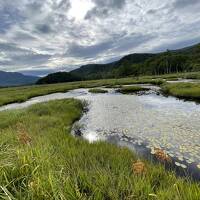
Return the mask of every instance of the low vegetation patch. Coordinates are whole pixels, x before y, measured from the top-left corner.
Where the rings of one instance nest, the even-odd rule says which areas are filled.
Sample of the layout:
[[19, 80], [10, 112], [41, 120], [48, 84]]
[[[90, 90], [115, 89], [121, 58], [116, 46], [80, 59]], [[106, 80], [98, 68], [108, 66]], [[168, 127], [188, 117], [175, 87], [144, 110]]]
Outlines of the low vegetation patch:
[[114, 199], [157, 199], [161, 200], [172, 199], [186, 199], [198, 200], [200, 195], [200, 185], [196, 183], [176, 177], [173, 172], [168, 172], [159, 164], [154, 165], [145, 161], [138, 161], [138, 158], [129, 149], [101, 142], [90, 144], [86, 141], [73, 137], [70, 133], [73, 122], [79, 119], [82, 113], [83, 106], [79, 100], [60, 100], [34, 105], [27, 109], [0, 113], [0, 152], [0, 199], [35, 199], [39, 200], [46, 199]]
[[112, 89], [117, 88], [121, 88], [123, 86], [121, 85], [116, 85], [108, 84], [110, 85], [106, 85], [105, 88], [114, 88]]
[[160, 86], [166, 82], [162, 79], [177, 78], [196, 78], [200, 77], [200, 73], [196, 72], [198, 73], [181, 73], [164, 75], [156, 76], [131, 77], [127, 78], [115, 79], [104, 79], [98, 80], [82, 81], [63, 83], [56, 84], [42, 85], [24, 86], [20, 87], [0, 88], [0, 106], [11, 103], [18, 102], [23, 102], [33, 97], [50, 94], [58, 92], [67, 92], [67, 91], [79, 88], [90, 88], [106, 86], [108, 87], [115, 88], [119, 86], [119, 85], [140, 84], [151, 84]]
[[70, 90], [81, 88], [91, 88], [104, 86], [108, 85], [112, 86], [119, 85], [132, 84], [144, 82], [147, 83], [148, 81], [151, 82], [153, 81], [151, 79], [147, 79], [143, 80], [142, 78], [138, 80], [139, 79], [131, 78], [125, 78], [121, 79], [107, 79], [88, 81], [83, 81], [67, 83], [52, 84], [46, 85], [39, 85], [20, 87], [0, 88], [0, 106], [11, 103], [18, 102], [23, 102], [33, 97], [50, 94], [58, 92], [66, 92]]
[[90, 89], [89, 92], [92, 93], [108, 93], [108, 91], [103, 89], [95, 88], [94, 89]]
[[162, 87], [163, 92], [168, 95], [172, 95], [176, 97], [181, 98], [195, 100], [200, 100], [200, 84], [198, 83], [167, 83], [169, 84], [164, 84]]
[[143, 91], [148, 91], [149, 89], [148, 88], [144, 88], [139, 86], [124, 86], [119, 89], [117, 91], [123, 94], [128, 94], [135, 93]]
[[184, 78], [189, 79], [198, 79], [199, 81], [200, 77], [200, 73], [190, 73], [186, 74]]

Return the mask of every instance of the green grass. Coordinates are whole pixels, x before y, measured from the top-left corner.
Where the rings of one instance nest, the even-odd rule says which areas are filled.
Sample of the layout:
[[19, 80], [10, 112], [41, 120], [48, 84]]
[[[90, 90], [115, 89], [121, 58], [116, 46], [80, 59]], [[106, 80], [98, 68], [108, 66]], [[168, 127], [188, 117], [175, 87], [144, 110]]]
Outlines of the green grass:
[[[176, 177], [173, 172], [167, 172], [161, 165], [157, 165], [144, 161], [147, 168], [146, 174], [142, 175], [135, 175], [132, 170], [132, 164], [139, 158], [130, 151], [131, 150], [102, 142], [90, 144], [86, 141], [71, 136], [70, 132], [73, 122], [80, 118], [83, 107], [79, 100], [60, 100], [34, 105], [27, 109], [5, 112], [0, 112], [0, 180], [0, 199], [31, 199], [35, 200], [52, 199], [73, 200], [80, 199], [93, 199], [97, 200], [108, 199], [112, 200], [121, 199], [150, 200], [154, 199], [165, 200], [169, 200], [173, 199], [180, 200], [198, 200], [200, 195], [200, 185], [196, 183]], [[18, 139], [21, 134], [27, 135], [31, 140], [30, 145], [24, 144]]]
[[16, 87], [4, 88], [0, 88], [0, 106], [11, 103], [18, 102], [23, 102], [31, 98], [36, 96], [45, 95], [58, 92], [66, 92], [73, 89], [80, 88], [91, 88], [104, 86], [111, 87], [133, 84], [148, 84], [161, 85], [166, 82], [162, 80], [164, 79], [181, 78], [191, 78], [191, 76], [196, 78], [200, 77], [200, 73], [199, 72], [195, 73], [191, 73], [171, 74], [159, 76], [147, 76], [134, 78], [128, 77], [130, 78], [114, 79], [107, 79], [88, 81], [84, 81], [68, 83], [53, 84], [47, 85], [36, 85], [30, 86]]
[[143, 91], [148, 91], [149, 89], [148, 88], [144, 88], [139, 86], [125, 86], [121, 87], [119, 90], [118, 88], [118, 92], [122, 93], [123, 94], [128, 94], [135, 93]]
[[169, 84], [164, 84], [162, 87], [163, 92], [169, 95], [171, 95], [180, 98], [195, 100], [200, 100], [200, 83], [167, 83]]
[[159, 79], [159, 78], [161, 79], [165, 79], [169, 80], [174, 78], [175, 79], [181, 78], [184, 79], [200, 79], [200, 72], [189, 72], [185, 73], [180, 73], [168, 74], [153, 76], [147, 76], [147, 78], [152, 77]]
[[108, 93], [108, 91], [103, 89], [95, 88], [91, 89], [88, 91], [91, 93]]
[[115, 85], [109, 84], [111, 85], [106, 85], [105, 88], [114, 88], [112, 89], [120, 88], [123, 86], [121, 85]]
[[73, 89], [82, 88], [91, 88], [105, 86], [109, 86], [111, 87], [117, 85], [133, 84], [146, 83], [157, 84], [161, 84], [160, 80], [153, 80], [145, 78], [146, 79], [140, 78], [141, 79], [129, 78], [125, 78], [121, 79], [111, 79], [88, 81], [79, 82], [67, 83], [56, 84], [44, 85], [37, 85], [20, 87], [0, 88], [0, 106], [11, 103], [18, 102], [23, 102], [33, 97], [39, 96], [41, 95], [45, 95], [58, 92], [66, 92]]
[[200, 73], [192, 73], [185, 75], [185, 78], [188, 79], [200, 79]]
[[88, 81], [77, 82], [67, 83], [54, 84], [44, 85], [37, 85], [20, 87], [0, 88], [0, 106], [11, 103], [18, 102], [23, 102], [33, 97], [39, 96], [41, 95], [45, 95], [58, 92], [66, 92], [73, 89], [82, 88], [91, 88], [105, 86], [109, 85], [111, 86], [128, 84], [141, 83], [157, 83], [157, 81], [152, 81], [151, 79], [147, 79], [139, 78], [141, 79], [129, 78], [125, 78], [121, 79], [111, 79]]
[[170, 78], [166, 78], [166, 81], [178, 81], [179, 79], [180, 78], [168, 77]]

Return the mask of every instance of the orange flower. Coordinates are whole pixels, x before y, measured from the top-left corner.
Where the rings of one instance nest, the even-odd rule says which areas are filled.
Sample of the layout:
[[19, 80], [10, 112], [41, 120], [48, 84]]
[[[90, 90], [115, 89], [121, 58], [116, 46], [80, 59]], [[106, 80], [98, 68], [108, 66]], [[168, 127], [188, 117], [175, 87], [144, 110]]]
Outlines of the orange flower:
[[18, 136], [18, 140], [21, 142], [19, 143], [26, 144], [30, 145], [32, 140], [31, 139], [31, 138], [28, 134], [24, 133], [20, 133]]
[[134, 173], [138, 175], [146, 173], [147, 170], [145, 165], [142, 161], [138, 160], [137, 162], [133, 163], [133, 164], [132, 168]]
[[155, 152], [155, 155], [158, 160], [162, 162], [171, 162], [172, 161], [170, 156], [166, 154], [163, 150], [158, 148], [154, 148]]
[[19, 123], [17, 126], [18, 138], [18, 140], [21, 142], [19, 143], [26, 144], [30, 145], [32, 140], [30, 136], [28, 134], [26, 130], [23, 125], [24, 124]]

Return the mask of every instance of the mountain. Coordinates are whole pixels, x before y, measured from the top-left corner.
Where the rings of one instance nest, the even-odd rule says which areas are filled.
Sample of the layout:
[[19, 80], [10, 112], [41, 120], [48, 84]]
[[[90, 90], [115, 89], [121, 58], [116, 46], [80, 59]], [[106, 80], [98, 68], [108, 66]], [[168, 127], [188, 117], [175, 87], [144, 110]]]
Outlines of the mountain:
[[46, 77], [42, 78], [37, 81], [37, 84], [46, 84], [53, 83], [66, 82], [70, 82], [82, 80], [97, 79], [108, 78], [112, 78], [113, 76], [113, 71], [120, 67], [122, 65], [127, 62], [135, 63], [139, 63], [144, 61], [145, 60], [154, 56], [154, 54], [131, 54], [133, 55], [128, 55], [119, 60], [119, 61], [106, 64], [91, 64], [85, 65], [77, 69], [70, 72], [59, 72], [47, 75]]
[[111, 63], [99, 65], [97, 64], [86, 65], [79, 68], [70, 72], [71, 73], [82, 77], [82, 79], [90, 79], [113, 78], [117, 78], [130, 76], [149, 75], [157, 75], [171, 73], [189, 71], [200, 71], [200, 43], [192, 46], [181, 49], [175, 50], [168, 50], [164, 52], [152, 54], [143, 53], [139, 54], [131, 54], [124, 57], [118, 61]]
[[67, 82], [80, 81], [81, 79], [77, 76], [67, 72], [58, 72], [56, 73], [50, 74], [45, 77], [42, 78], [37, 81], [37, 84], [49, 84], [58, 83]]
[[0, 85], [1, 87], [10, 86], [15, 86], [26, 85], [35, 84], [35, 82], [40, 78], [32, 76], [27, 76], [20, 73], [14, 72], [10, 72], [0, 71]]
[[95, 79], [108, 78], [112, 78], [118, 69], [120, 69], [121, 66], [125, 66], [125, 64], [133, 64], [131, 63], [137, 64], [145, 61], [146, 60], [156, 55], [152, 54], [149, 54], [146, 53], [142, 54], [131, 54], [126, 56], [122, 58], [118, 61], [106, 64], [93, 64], [85, 65], [77, 69], [70, 72], [72, 74], [78, 76], [83, 78], [81, 79]]
[[[130, 76], [151, 75], [157, 75], [182, 72], [200, 71], [200, 44], [191, 46], [176, 50], [167, 50], [166, 52], [156, 53], [155, 54], [143, 53], [137, 54], [139, 53], [132, 54], [125, 56], [118, 61], [106, 64], [91, 64], [82, 66], [79, 68], [68, 73], [73, 77], [81, 77], [81, 80], [101, 79], [106, 78], [118, 78]], [[56, 74], [51, 74], [51, 78], [48, 79], [48, 83], [52, 83], [56, 75], [57, 82], [59, 80], [59, 75], [61, 78], [63, 72]], [[67, 79], [61, 80], [66, 82], [71, 81], [71, 79]], [[73, 80], [74, 81], [77, 79], [75, 78]]]

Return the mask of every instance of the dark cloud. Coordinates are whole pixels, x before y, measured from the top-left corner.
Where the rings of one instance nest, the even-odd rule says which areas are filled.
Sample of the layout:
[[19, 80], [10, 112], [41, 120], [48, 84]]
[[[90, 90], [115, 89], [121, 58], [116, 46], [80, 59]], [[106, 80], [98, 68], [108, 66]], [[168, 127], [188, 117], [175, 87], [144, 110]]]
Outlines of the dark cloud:
[[0, 43], [0, 52], [15, 53], [28, 53], [29, 51], [20, 47], [17, 47], [17, 45], [13, 43], [1, 42]]
[[56, 5], [57, 9], [61, 9], [67, 11], [71, 6], [71, 4], [69, 0], [62, 0]]
[[135, 52], [135, 48], [136, 48], [140, 45], [146, 43], [146, 42], [151, 40], [155, 38], [155, 36], [146, 34], [132, 34], [132, 35], [122, 38], [117, 41], [116, 40], [115, 47], [113, 50], [117, 53], [121, 53], [120, 52], [132, 50], [134, 52]]
[[0, 33], [4, 33], [4, 32], [8, 31], [9, 28], [15, 24], [22, 22], [24, 19], [24, 18], [21, 14], [19, 9], [8, 5], [7, 4], [3, 5], [0, 4]]
[[102, 0], [92, 0], [95, 4], [97, 7], [108, 7], [112, 9], [113, 8], [122, 8], [124, 5], [126, 1], [127, 0], [106, 0], [108, 1]]
[[158, 47], [154, 48], [153, 52], [160, 52], [168, 50], [166, 49], [170, 50], [174, 50], [179, 49], [190, 46], [194, 45], [200, 42], [200, 37], [195, 37], [197, 38], [192, 38], [187, 40], [183, 40], [171, 43], [170, 42], [166, 44], [159, 45]]
[[17, 31], [13, 37], [14, 42], [15, 41], [20, 41], [27, 42], [30, 41], [28, 42], [32, 41], [36, 41], [37, 39], [35, 36], [30, 33], [27, 33], [22, 31], [18, 31], [18, 33]]
[[188, 6], [195, 6], [196, 4], [200, 4], [200, 1], [198, 0], [176, 0], [174, 3], [174, 7], [177, 8], [184, 8]]
[[85, 19], [90, 19], [96, 17], [106, 17], [109, 13], [109, 9], [107, 8], [102, 8], [100, 9], [96, 7], [91, 10], [89, 11], [88, 12], [85, 17]]
[[110, 12], [111, 11], [117, 9], [122, 9], [126, 2], [126, 0], [106, 0], [108, 1], [102, 0], [91, 0], [94, 2], [95, 6], [94, 8], [89, 11], [88, 12], [85, 17], [85, 19], [89, 19], [95, 17], [103, 17], [107, 16]]
[[0, 66], [11, 66], [13, 67], [18, 66], [22, 67], [27, 66], [25, 67], [34, 66], [47, 63], [51, 56], [50, 55], [36, 54], [22, 54], [20, 55], [10, 55], [9, 58], [11, 60], [1, 60], [0, 62]]
[[148, 14], [153, 15], [155, 14], [160, 11], [157, 9], [151, 9], [147, 11], [147, 16]]
[[51, 72], [62, 70], [68, 71], [83, 64], [92, 63], [100, 63], [109, 62], [117, 59], [126, 54], [137, 52], [152, 52], [180, 48], [199, 42], [200, 28], [200, 0], [178, 0], [166, 1], [154, 0], [150, 1], [144, 0], [40, 0], [0, 0], [0, 70], [10, 70], [15, 71], [20, 70], [25, 72], [39, 75]]
[[15, 64], [20, 65], [35, 65], [47, 63], [48, 61], [51, 57], [50, 55], [40, 54], [33, 53], [31, 54], [26, 54], [18, 56], [18, 55], [11, 56], [11, 57], [14, 61]]
[[17, 46], [16, 44], [12, 43], [0, 43], [0, 52], [3, 52], [6, 56], [6, 58], [0, 60], [0, 66], [7, 66], [11, 65], [12, 67], [15, 66], [25, 66], [42, 64], [48, 62], [48, 61], [51, 57], [51, 55], [46, 54], [42, 54], [36, 53], [32, 51], [29, 49], [25, 49]]
[[47, 34], [54, 32], [53, 31], [51, 27], [49, 26], [51, 25], [43, 24], [40, 24], [36, 25], [36, 30], [40, 32], [40, 33]]
[[71, 44], [66, 53], [66, 56], [80, 57], [83, 58], [91, 58], [95, 57], [104, 52], [109, 50], [112, 46], [113, 45], [113, 41], [108, 42], [108, 41], [106, 42], [97, 44], [89, 46], [78, 45], [73, 43], [74, 44]]
[[34, 2], [30, 2], [29, 5], [28, 3], [26, 9], [30, 12], [34, 12], [32, 13], [37, 12], [41, 12], [43, 5], [44, 2], [42, 1], [32, 1]]

